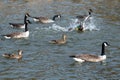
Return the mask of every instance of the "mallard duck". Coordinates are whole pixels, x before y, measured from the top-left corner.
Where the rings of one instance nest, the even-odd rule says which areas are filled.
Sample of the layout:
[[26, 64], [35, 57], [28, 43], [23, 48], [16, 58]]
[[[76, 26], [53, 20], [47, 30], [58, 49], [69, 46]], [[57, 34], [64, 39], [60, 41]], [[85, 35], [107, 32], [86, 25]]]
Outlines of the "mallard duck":
[[16, 32], [9, 34], [3, 35], [6, 39], [15, 38], [24, 38], [29, 37], [29, 31], [27, 25], [29, 22], [27, 21], [25, 21], [25, 31], [23, 32]]
[[64, 34], [63, 34], [61, 39], [55, 40], [51, 40], [50, 43], [57, 44], [65, 44], [66, 42], [67, 36]]
[[104, 61], [106, 59], [105, 50], [105, 46], [109, 46], [110, 45], [106, 42], [103, 42], [102, 44], [102, 48], [101, 55], [97, 55], [89, 54], [85, 54], [73, 55], [69, 56], [72, 57], [75, 61], [80, 62], [86, 62], [84, 61], [93, 62], [97, 62]]
[[81, 24], [74, 29], [79, 32], [83, 32], [84, 30], [83, 24], [82, 26]]
[[32, 19], [36, 22], [47, 23], [51, 23], [55, 21], [57, 17], [58, 18], [61, 18], [61, 15], [59, 13], [58, 15], [54, 15], [52, 19], [46, 18], [48, 17], [41, 17], [43, 16], [39, 17], [33, 17], [29, 15], [29, 17], [34, 18]]
[[27, 19], [28, 16], [29, 18], [29, 14], [27, 12], [24, 17], [24, 23], [9, 23], [12, 28], [25, 28], [25, 22], [28, 21], [29, 25], [30, 24], [32, 23], [28, 20]]
[[18, 50], [18, 54], [11, 54], [5, 53], [4, 52], [3, 57], [7, 58], [11, 58], [18, 59], [22, 58], [22, 53], [23, 51], [22, 50]]

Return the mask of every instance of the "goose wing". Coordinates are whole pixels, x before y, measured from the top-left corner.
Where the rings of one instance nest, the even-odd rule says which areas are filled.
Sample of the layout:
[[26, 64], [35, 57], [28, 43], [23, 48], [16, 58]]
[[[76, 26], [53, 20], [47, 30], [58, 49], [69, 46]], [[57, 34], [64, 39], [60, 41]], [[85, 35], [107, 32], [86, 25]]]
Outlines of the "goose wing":
[[76, 18], [80, 19], [84, 19], [87, 15], [80, 15], [76, 16]]
[[8, 58], [11, 58], [15, 55], [11, 54], [5, 53], [1, 56]]
[[33, 18], [41, 20], [48, 20], [50, 18], [44, 17], [31, 17]]
[[23, 23], [9, 23], [9, 24], [14, 26], [25, 25]]
[[4, 35], [5, 36], [9, 37], [13, 37], [21, 34], [21, 32], [16, 32], [12, 33]]
[[67, 42], [62, 39], [57, 39], [59, 40], [51, 40], [50, 43], [57, 44], [65, 44], [63, 43]]
[[6, 57], [10, 57], [11, 55], [12, 54], [5, 53], [1, 56]]
[[54, 43], [53, 44], [57, 43], [57, 40], [51, 40], [50, 43]]
[[82, 59], [86, 61], [94, 62], [98, 62], [99, 60], [99, 56], [94, 55], [90, 54], [79, 54], [81, 55], [77, 55], [76, 58], [78, 58]]
[[9, 23], [12, 27], [16, 27], [17, 28], [25, 25], [26, 24], [20, 23]]
[[48, 20], [50, 18], [44, 17], [39, 17], [40, 20]]

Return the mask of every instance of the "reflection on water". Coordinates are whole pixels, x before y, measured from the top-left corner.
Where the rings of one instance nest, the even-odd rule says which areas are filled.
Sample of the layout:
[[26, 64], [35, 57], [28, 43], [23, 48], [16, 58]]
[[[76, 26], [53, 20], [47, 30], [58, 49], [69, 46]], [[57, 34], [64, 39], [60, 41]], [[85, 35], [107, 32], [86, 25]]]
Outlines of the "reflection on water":
[[[0, 34], [4, 34], [17, 31], [24, 31], [21, 29], [14, 29], [10, 27], [8, 23], [11, 22], [23, 22], [24, 14], [25, 13], [27, 12], [34, 16], [45, 16], [50, 18], [54, 15], [59, 13], [62, 14], [62, 18], [54, 23], [46, 24], [34, 23], [30, 25], [28, 25], [28, 27], [30, 31], [30, 37], [27, 39], [12, 39], [8, 40], [4, 39], [0, 36], [0, 53], [1, 55], [6, 52], [10, 53], [15, 51], [19, 49], [23, 49], [23, 56], [22, 60], [18, 62], [17, 60], [11, 59], [7, 59], [0, 56], [0, 80], [56, 80], [112, 80], [114, 79], [117, 80], [119, 79], [120, 71], [120, 61], [119, 57], [120, 47], [120, 36], [119, 32], [120, 18], [120, 10], [119, 8], [120, 0], [95, 0], [97, 1], [91, 0], [36, 0], [1, 0], [0, 3]], [[86, 62], [82, 64], [75, 62], [70, 58], [69, 59], [69, 55], [74, 54], [87, 53], [96, 54], [100, 55], [101, 46], [101, 42], [105, 41], [109, 42], [111, 46], [106, 49], [106, 55], [108, 56], [105, 65], [101, 65], [101, 63], [92, 63]], [[86, 31], [81, 33], [77, 33], [75, 30], [69, 31], [67, 30], [72, 27], [73, 28], [77, 26], [75, 17], [78, 15], [83, 15], [88, 13], [89, 8], [93, 9], [92, 19], [90, 24], [87, 24]], [[49, 41], [56, 38], [59, 38], [63, 33], [67, 35], [67, 44], [63, 45], [59, 45], [49, 44]], [[32, 21], [29, 17], [28, 19]]]

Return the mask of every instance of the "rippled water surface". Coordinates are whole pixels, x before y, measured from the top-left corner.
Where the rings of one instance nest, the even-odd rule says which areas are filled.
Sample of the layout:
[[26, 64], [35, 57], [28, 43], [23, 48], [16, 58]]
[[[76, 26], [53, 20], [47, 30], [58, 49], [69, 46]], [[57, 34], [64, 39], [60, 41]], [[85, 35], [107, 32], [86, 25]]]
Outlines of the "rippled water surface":
[[[120, 78], [120, 22], [120, 0], [1, 0], [0, 3], [0, 35], [5, 34], [17, 31], [23, 31], [23, 29], [14, 29], [10, 27], [9, 22], [17, 22], [21, 23], [23, 22], [24, 14], [25, 13], [27, 12], [34, 16], [46, 16], [50, 18], [51, 18], [56, 14], [61, 14], [63, 18], [59, 19], [54, 23], [46, 24], [35, 23], [29, 24], [30, 37], [26, 39], [9, 39], [11, 40], [4, 39], [1, 35], [0, 38], [0, 80], [119, 80]], [[81, 64], [74, 61], [73, 59], [69, 58], [70, 55], [75, 54], [88, 53], [95, 54], [99, 55], [101, 52], [101, 43], [105, 41], [106, 41], [111, 45], [108, 47], [106, 47], [106, 52], [107, 58], [106, 63], [103, 64], [99, 63], [94, 63], [86, 62]], [[74, 30], [68, 32], [68, 28], [76, 26], [75, 21], [76, 21], [74, 16], [87, 14], [87, 10], [91, 8], [93, 11], [92, 17], [91, 19], [91, 23], [87, 25], [86, 24], [87, 28], [84, 32], [80, 33], [79, 33]], [[21, 61], [18, 61], [14, 59], [7, 59], [3, 57], [2, 56], [3, 53], [12, 53], [17, 51], [18, 49], [22, 49], [23, 51], [23, 57]], [[63, 45], [58, 45], [50, 44], [49, 41], [53, 39], [58, 39], [63, 35], [61, 34], [66, 34], [67, 36], [67, 43]], [[29, 19], [32, 21], [30, 18]]]

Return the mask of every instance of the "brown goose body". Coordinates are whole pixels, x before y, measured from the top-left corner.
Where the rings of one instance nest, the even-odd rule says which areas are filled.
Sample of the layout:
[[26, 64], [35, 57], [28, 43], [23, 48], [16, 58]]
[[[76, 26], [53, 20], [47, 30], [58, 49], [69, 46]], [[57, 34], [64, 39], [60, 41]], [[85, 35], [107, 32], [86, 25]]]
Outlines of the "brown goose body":
[[34, 21], [36, 22], [45, 23], [50, 23], [54, 22], [54, 21], [46, 17], [34, 17]]
[[106, 59], [106, 56], [104, 56], [104, 57], [90, 54], [79, 54], [81, 55], [69, 56], [71, 57], [75, 57], [73, 58], [75, 61], [82, 62], [86, 62], [84, 61], [93, 62], [98, 62], [102, 61]]
[[9, 25], [13, 28], [25, 28], [25, 22], [28, 21], [28, 23], [32, 23], [28, 20], [27, 21], [27, 17], [29, 17], [29, 14], [27, 12], [24, 17], [24, 23], [9, 23]]
[[32, 19], [36, 22], [45, 23], [53, 23], [54, 22], [56, 18], [61, 18], [61, 15], [59, 13], [58, 15], [54, 15], [52, 19], [51, 19], [47, 17], [41, 17], [43, 16], [37, 17], [33, 17], [29, 15], [29, 17], [34, 18]]
[[63, 34], [61, 39], [55, 40], [51, 40], [50, 43], [55, 44], [65, 44], [66, 42], [66, 38], [68, 37], [64, 34]]
[[3, 57], [7, 58], [11, 58], [18, 59], [22, 58], [22, 53], [23, 51], [22, 50], [18, 50], [18, 54], [11, 54], [5, 53], [4, 52]]
[[29, 32], [15, 32], [13, 33], [12, 33], [4, 35], [4, 36], [6, 39], [15, 38], [23, 38], [28, 37]]
[[72, 57], [75, 61], [82, 62], [86, 62], [84, 61], [93, 62], [97, 62], [104, 61], [106, 59], [105, 50], [105, 46], [106, 46], [110, 45], [106, 42], [103, 42], [102, 44], [102, 48], [101, 55], [97, 55], [89, 54], [85, 54], [73, 55], [69, 56]]
[[27, 27], [28, 21], [26, 21], [25, 24], [25, 31], [23, 32], [14, 32], [9, 34], [3, 35], [6, 39], [15, 38], [24, 38], [29, 37], [29, 31]]

